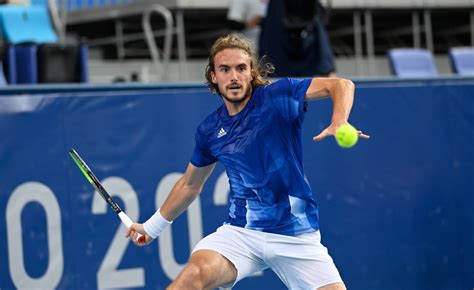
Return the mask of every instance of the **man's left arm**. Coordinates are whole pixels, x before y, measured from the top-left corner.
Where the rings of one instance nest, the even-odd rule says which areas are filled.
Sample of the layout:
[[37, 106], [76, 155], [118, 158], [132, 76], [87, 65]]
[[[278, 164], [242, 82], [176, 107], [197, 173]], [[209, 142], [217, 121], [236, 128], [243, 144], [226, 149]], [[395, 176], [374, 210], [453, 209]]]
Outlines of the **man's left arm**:
[[[328, 136], [335, 135], [337, 128], [344, 124], [348, 124], [349, 116], [352, 108], [354, 97], [355, 86], [353, 82], [349, 80], [341, 78], [313, 78], [310, 85], [306, 91], [305, 100], [315, 100], [330, 96], [333, 101], [333, 112], [331, 120], [331, 124], [318, 135], [313, 138], [314, 141], [320, 141]], [[362, 133], [362, 131], [358, 131], [359, 137], [367, 139], [369, 136]]]

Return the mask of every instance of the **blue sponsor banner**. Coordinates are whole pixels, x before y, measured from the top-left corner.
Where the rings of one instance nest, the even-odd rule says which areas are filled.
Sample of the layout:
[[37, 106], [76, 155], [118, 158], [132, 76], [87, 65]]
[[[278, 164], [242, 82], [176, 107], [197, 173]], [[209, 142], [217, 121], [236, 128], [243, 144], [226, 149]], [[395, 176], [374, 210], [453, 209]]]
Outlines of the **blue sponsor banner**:
[[[67, 154], [69, 148], [74, 147], [89, 165], [113, 197], [132, 219], [143, 222], [157, 209], [186, 167], [193, 149], [195, 129], [201, 120], [221, 103], [218, 97], [209, 93], [204, 87], [132, 87], [128, 89], [62, 89], [58, 94], [50, 88], [42, 94], [40, 89], [30, 94], [0, 96], [0, 213], [0, 289], [93, 289], [104, 288], [127, 289], [164, 289], [183, 267], [194, 245], [204, 236], [212, 232], [226, 219], [228, 186], [223, 167], [217, 166], [200, 196], [180, 218], [156, 241], [147, 247], [137, 248], [124, 238], [125, 229], [116, 215], [93, 189]], [[474, 82], [455, 82], [359, 83], [350, 122], [373, 137], [368, 141], [362, 140], [352, 149], [340, 149], [332, 138], [315, 144], [311, 139], [329, 124], [332, 103], [328, 99], [309, 103], [304, 130], [304, 153], [306, 174], [320, 204], [322, 240], [329, 249], [348, 287], [355, 289], [472, 289], [474, 285], [474, 215], [473, 211], [474, 133]], [[274, 273], [268, 270], [239, 282], [233, 289], [286, 289]]]

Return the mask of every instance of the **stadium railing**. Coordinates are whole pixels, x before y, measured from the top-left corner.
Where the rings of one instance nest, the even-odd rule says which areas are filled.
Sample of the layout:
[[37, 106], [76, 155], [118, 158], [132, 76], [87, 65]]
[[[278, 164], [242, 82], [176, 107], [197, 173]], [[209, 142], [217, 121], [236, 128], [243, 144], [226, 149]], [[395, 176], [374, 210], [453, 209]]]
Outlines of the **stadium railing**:
[[[161, 1], [158, 3], [155, 1], [131, 0], [104, 0], [100, 1], [86, 0], [77, 0], [73, 1], [59, 0], [60, 13], [64, 26], [75, 24], [88, 23], [96, 21], [113, 20], [133, 16], [140, 16], [143, 33], [157, 74], [159, 79], [166, 80], [166, 72], [170, 63], [173, 36], [177, 34], [178, 44], [178, 53], [180, 61], [184, 63], [186, 57], [184, 35], [184, 25], [181, 18], [177, 17], [176, 24], [172, 13], [165, 5], [168, 1]], [[164, 20], [164, 29], [153, 30], [151, 20], [153, 13], [158, 15]], [[104, 43], [117, 41], [117, 35], [98, 41]], [[157, 37], [163, 37], [163, 46], [159, 48], [155, 39]], [[123, 41], [123, 34], [119, 33], [121, 36]]]

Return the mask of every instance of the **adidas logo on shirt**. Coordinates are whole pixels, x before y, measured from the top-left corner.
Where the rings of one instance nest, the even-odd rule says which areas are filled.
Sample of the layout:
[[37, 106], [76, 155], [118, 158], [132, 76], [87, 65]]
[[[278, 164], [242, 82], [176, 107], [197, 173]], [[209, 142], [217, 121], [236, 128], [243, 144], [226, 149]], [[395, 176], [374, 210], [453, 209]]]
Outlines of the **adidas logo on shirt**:
[[217, 136], [217, 138], [220, 138], [226, 135], [228, 133], [222, 128], [221, 128], [218, 133]]

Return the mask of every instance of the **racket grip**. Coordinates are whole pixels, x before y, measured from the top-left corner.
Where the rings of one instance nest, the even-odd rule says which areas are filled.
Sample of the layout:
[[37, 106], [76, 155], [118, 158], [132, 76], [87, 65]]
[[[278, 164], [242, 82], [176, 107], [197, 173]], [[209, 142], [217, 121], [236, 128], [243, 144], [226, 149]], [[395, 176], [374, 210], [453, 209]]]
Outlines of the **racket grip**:
[[[127, 229], [131, 227], [133, 223], [133, 222], [128, 215], [126, 215], [122, 210], [118, 215], [122, 222], [127, 228]], [[136, 239], [137, 242], [141, 243], [145, 242], [145, 237], [142, 235], [138, 233], [137, 233], [138, 235]]]

